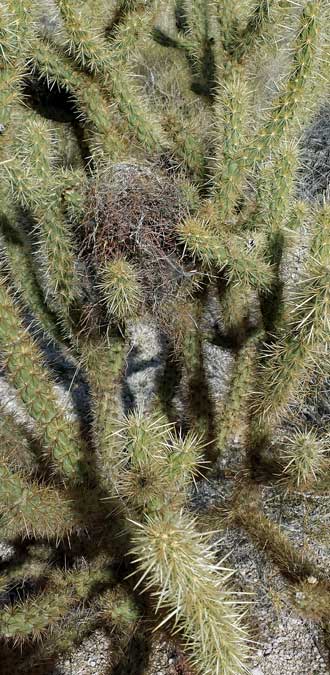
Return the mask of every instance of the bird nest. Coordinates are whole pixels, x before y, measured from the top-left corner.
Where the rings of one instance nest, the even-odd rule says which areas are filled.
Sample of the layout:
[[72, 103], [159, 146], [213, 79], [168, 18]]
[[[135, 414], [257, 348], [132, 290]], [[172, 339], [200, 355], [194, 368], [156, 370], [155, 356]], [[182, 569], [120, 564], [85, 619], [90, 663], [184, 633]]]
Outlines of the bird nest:
[[173, 177], [159, 172], [152, 167], [129, 163], [121, 163], [112, 166], [91, 181], [82, 227], [83, 237], [83, 254], [96, 276], [106, 263], [119, 257], [123, 257], [134, 265], [143, 289], [145, 309], [162, 320], [162, 315], [168, 313], [168, 307], [191, 293], [196, 282], [192, 261], [183, 258], [182, 251], [177, 236], [177, 226], [187, 213], [185, 201], [177, 182]]

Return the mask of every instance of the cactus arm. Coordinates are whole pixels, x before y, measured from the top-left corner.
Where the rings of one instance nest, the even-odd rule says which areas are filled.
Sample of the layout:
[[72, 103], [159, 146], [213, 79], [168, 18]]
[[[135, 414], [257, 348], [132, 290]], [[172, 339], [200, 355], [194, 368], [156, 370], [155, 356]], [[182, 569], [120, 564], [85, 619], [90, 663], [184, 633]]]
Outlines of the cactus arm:
[[78, 111], [90, 126], [92, 132], [90, 142], [96, 156], [107, 156], [113, 159], [118, 158], [124, 147], [123, 141], [113, 123], [113, 118], [109, 104], [106, 100], [101, 91], [98, 83], [83, 73], [73, 69], [70, 62], [58, 52], [46, 41], [34, 39], [31, 49], [31, 64], [39, 76], [45, 79], [49, 87], [56, 85], [59, 88], [63, 88], [74, 97]]
[[237, 200], [237, 195], [240, 190], [244, 176], [243, 172], [245, 161], [242, 151], [246, 142], [247, 126], [249, 111], [249, 93], [247, 81], [241, 68], [231, 68], [229, 73], [224, 83], [220, 83], [217, 89], [214, 112], [217, 128], [214, 178], [213, 179], [214, 185], [213, 189], [216, 206], [216, 215], [220, 226], [232, 216]]
[[254, 242], [250, 245], [250, 240], [247, 236], [245, 239], [236, 235], [229, 237], [227, 232], [215, 233], [206, 221], [200, 221], [196, 219], [190, 219], [179, 226], [179, 235], [183, 243], [191, 252], [197, 258], [201, 260], [206, 269], [215, 266], [219, 272], [223, 271], [228, 281], [250, 286], [268, 289], [272, 276], [271, 268], [267, 263], [262, 261], [254, 249]]
[[[116, 100], [119, 110], [125, 118], [129, 128], [145, 148], [150, 151], [161, 149], [163, 144], [163, 135], [157, 122], [152, 120], [150, 115], [143, 106], [135, 89], [133, 81], [129, 78], [129, 74], [124, 62], [127, 38], [129, 34], [129, 27], [125, 24], [124, 44], [119, 43], [120, 27], [117, 32], [117, 41], [120, 45], [120, 52], [114, 44], [113, 49], [110, 53], [106, 43], [102, 43], [101, 37], [94, 34], [81, 25], [78, 13], [72, 9], [71, 3], [67, 0], [58, 0], [58, 5], [64, 20], [69, 39], [68, 47], [69, 53], [74, 52], [74, 56], [83, 66], [87, 63], [92, 72], [99, 71], [105, 80], [103, 85]], [[133, 26], [134, 35], [137, 27]]]
[[[262, 320], [260, 304], [258, 292], [255, 288], [244, 285], [236, 285], [228, 283], [223, 291], [219, 299], [220, 303], [220, 316], [222, 329], [222, 333], [232, 336], [236, 341], [241, 342], [246, 336], [247, 331], [253, 326], [261, 325]], [[270, 294], [266, 290], [265, 294], [266, 302]]]
[[6, 287], [5, 280], [2, 274], [0, 284], [0, 300], [1, 314], [0, 343], [8, 377], [16, 389], [19, 397], [25, 405], [28, 412], [36, 422], [39, 434], [45, 449], [50, 455], [55, 465], [64, 478], [80, 481], [85, 474], [82, 464], [83, 456], [79, 434], [78, 423], [68, 418], [64, 409], [58, 400], [52, 383], [47, 374], [42, 357], [37, 346], [24, 327], [17, 307]]
[[74, 169], [70, 168], [61, 168], [55, 172], [54, 180], [59, 192], [59, 200], [61, 201], [63, 210], [67, 219], [72, 226], [77, 226], [82, 221], [86, 204], [86, 197], [88, 186], [88, 180], [85, 171], [78, 169]]
[[227, 451], [231, 442], [236, 442], [242, 439], [246, 439], [248, 431], [248, 414], [243, 412], [247, 407], [246, 403], [251, 396], [251, 391], [254, 381], [254, 374], [258, 343], [261, 336], [258, 332], [257, 335], [253, 335], [247, 339], [238, 354], [233, 369], [229, 393], [222, 409], [220, 418], [216, 416], [215, 419], [216, 441], [220, 456]]
[[194, 0], [190, 3], [184, 0], [183, 7], [186, 17], [187, 29], [192, 41], [195, 56], [198, 61], [201, 62], [203, 58], [203, 50], [205, 42], [207, 38], [207, 2], [203, 2], [203, 0]]
[[287, 326], [282, 328], [277, 337], [277, 341], [269, 347], [268, 356], [261, 369], [263, 378], [262, 393], [259, 397], [260, 405], [259, 409], [266, 427], [274, 419], [278, 419], [286, 410], [291, 398], [303, 387], [307, 377], [316, 362], [321, 363], [323, 357], [324, 347], [329, 337], [330, 314], [329, 239], [329, 209], [327, 205], [317, 212], [314, 235], [311, 242], [311, 257], [306, 261], [304, 274], [298, 285], [296, 291], [292, 293], [289, 302], [290, 312]]
[[298, 428], [293, 430], [281, 440], [281, 446], [280, 459], [283, 464], [283, 474], [290, 482], [298, 487], [304, 487], [322, 477], [326, 472], [326, 455], [329, 439], [318, 435], [313, 429], [300, 429]]
[[261, 166], [257, 179], [256, 194], [256, 203], [253, 212], [249, 218], [249, 226], [253, 227], [264, 232], [266, 237], [265, 256], [272, 266], [274, 271], [274, 276], [270, 291], [265, 297], [262, 304], [264, 322], [267, 329], [272, 330], [273, 325], [278, 324], [283, 304], [283, 284], [280, 275], [280, 269], [283, 252], [291, 236], [289, 229], [289, 224], [295, 208], [294, 198], [295, 182], [298, 166], [298, 160], [299, 156], [297, 143], [284, 141], [276, 153], [276, 150], [271, 159]]
[[71, 607], [88, 598], [94, 584], [108, 584], [113, 582], [113, 576], [110, 570], [94, 568], [96, 569], [76, 570], [65, 574], [55, 571], [50, 577], [50, 585], [56, 583], [55, 589], [50, 589], [36, 597], [0, 610], [0, 632], [4, 639], [20, 644], [25, 641], [38, 640], [55, 625], [64, 618]]
[[254, 541], [258, 543], [278, 566], [284, 574], [296, 581], [315, 575], [315, 569], [313, 563], [305, 552], [301, 551], [297, 548], [293, 544], [280, 526], [269, 518], [260, 510], [259, 506], [251, 500], [251, 493], [250, 491], [249, 500], [250, 504], [243, 503], [239, 496], [229, 517], [238, 525], [244, 528]]
[[[121, 471], [118, 477], [117, 490], [124, 503], [128, 505], [129, 509], [128, 515], [133, 512], [141, 517], [146, 510], [156, 510], [162, 503], [166, 494], [168, 499], [173, 495], [173, 488], [171, 488], [166, 470], [166, 442], [169, 428], [173, 426], [167, 423], [166, 418], [156, 413], [149, 416], [143, 414], [139, 408], [137, 412], [132, 413], [122, 420], [122, 425], [114, 429], [113, 442], [121, 453]], [[127, 444], [127, 454], [123, 456], [123, 449]]]
[[222, 561], [216, 562], [209, 547], [205, 544], [202, 537], [194, 530], [192, 522], [181, 513], [164, 514], [160, 513], [146, 518], [144, 525], [136, 525], [136, 532], [133, 539], [132, 556], [141, 580], [145, 579], [146, 588], [159, 589], [153, 593], [157, 603], [156, 610], [164, 609], [168, 612], [160, 625], [172, 620], [183, 638], [186, 647], [192, 652], [191, 663], [201, 675], [210, 675], [216, 673], [245, 673], [244, 660], [248, 651], [245, 632], [241, 624], [241, 618], [237, 609], [237, 599], [233, 600], [233, 596], [227, 586], [227, 582], [232, 573], [222, 568]]
[[149, 110], [149, 106], [145, 104], [130, 74], [129, 63], [131, 53], [134, 49], [138, 37], [149, 32], [151, 28], [149, 12], [144, 16], [137, 11], [128, 16], [126, 24], [119, 25], [111, 44], [111, 52], [112, 66], [109, 78], [105, 77], [105, 83], [109, 82], [109, 89], [117, 101], [118, 107], [122, 115], [127, 121], [128, 127], [141, 145], [148, 151], [152, 153], [158, 153], [167, 149], [169, 144], [162, 125]]
[[37, 462], [36, 457], [33, 451], [34, 449], [31, 440], [27, 435], [25, 431], [17, 421], [13, 415], [6, 411], [6, 404], [0, 404], [0, 462], [6, 461], [7, 465], [15, 469], [20, 469], [29, 473], [36, 469]]
[[295, 181], [298, 165], [298, 148], [295, 142], [287, 142], [284, 138], [284, 141], [277, 151], [273, 153], [272, 159], [268, 161], [261, 167], [257, 182], [257, 190], [255, 210], [255, 214], [253, 218], [253, 222], [255, 226], [266, 227], [270, 234], [275, 234], [282, 230], [285, 226], [290, 216], [290, 212], [293, 205], [293, 196], [295, 188]]
[[110, 318], [120, 323], [137, 316], [138, 310], [142, 308], [143, 293], [141, 285], [139, 281], [137, 272], [132, 264], [124, 258], [119, 258], [108, 262], [101, 271], [101, 281], [99, 285]]
[[[277, 148], [279, 143], [285, 134], [296, 125], [302, 100], [307, 98], [307, 89], [310, 85], [311, 80], [317, 71], [317, 55], [319, 42], [320, 24], [322, 13], [322, 0], [309, 0], [302, 11], [299, 28], [294, 49], [291, 71], [282, 91], [278, 97], [273, 101], [268, 119], [258, 132], [256, 140], [252, 143], [248, 152], [248, 162], [255, 164], [264, 160], [269, 152]], [[306, 99], [303, 107], [306, 111]]]
[[196, 300], [190, 307], [185, 306], [188, 316], [188, 320], [182, 331], [182, 316], [179, 317], [180, 324], [177, 329], [183, 333], [180, 342], [180, 349], [182, 357], [183, 372], [180, 387], [180, 393], [184, 408], [184, 422], [188, 424], [190, 429], [207, 440], [209, 436], [209, 425], [210, 421], [209, 408], [209, 400], [203, 365], [203, 332], [201, 326], [203, 306], [201, 301]]
[[32, 601], [23, 604], [5, 608], [0, 612], [0, 629], [2, 637], [7, 640], [14, 640], [15, 643], [22, 644], [23, 642], [32, 638], [38, 640], [52, 624], [61, 620], [65, 615], [73, 603], [73, 599], [67, 595], [50, 598], [46, 595], [36, 603]]
[[0, 10], [1, 21], [0, 38], [0, 57], [2, 66], [9, 64], [14, 60], [18, 50], [19, 33], [17, 30], [17, 20], [15, 15], [11, 12], [7, 2], [7, 6], [3, 3]]
[[218, 31], [219, 35], [218, 40], [221, 46], [220, 51], [221, 58], [220, 61], [220, 68], [223, 69], [225, 58], [224, 52], [228, 52], [229, 47], [233, 41], [238, 29], [238, 24], [242, 7], [246, 3], [237, 2], [237, 0], [217, 0], [214, 4], [215, 16], [216, 18]]
[[148, 116], [147, 111], [142, 108], [137, 99], [137, 94], [127, 72], [117, 68], [112, 75], [113, 94], [116, 98], [120, 112], [125, 116], [129, 127], [139, 142], [150, 152], [159, 151], [165, 147], [164, 133], [154, 125]]
[[0, 160], [5, 162], [11, 159], [7, 149], [8, 141], [12, 140], [13, 132], [11, 121], [12, 114], [17, 104], [21, 102], [23, 97], [22, 92], [22, 85], [24, 77], [27, 73], [27, 67], [25, 62], [26, 56], [25, 50], [27, 46], [25, 37], [26, 33], [22, 25], [22, 17], [21, 12], [24, 5], [19, 9], [13, 2], [2, 3], [0, 10], [0, 104], [1, 124], [0, 147]]
[[270, 152], [276, 151], [285, 134], [292, 133], [297, 127], [297, 119], [301, 122], [307, 110], [306, 100], [302, 110], [300, 105], [303, 98], [307, 98], [308, 89], [312, 80], [318, 75], [318, 60], [320, 25], [320, 21], [323, 16], [322, 0], [310, 0], [304, 8], [301, 14], [300, 25], [294, 47], [291, 71], [279, 94], [272, 103], [266, 121], [242, 150], [237, 160], [239, 167], [239, 173], [235, 173], [239, 178], [236, 183], [232, 183], [231, 203], [234, 204], [241, 197], [247, 176], [255, 171], [257, 166], [267, 159]]
[[21, 244], [11, 241], [7, 238], [4, 244], [5, 258], [7, 261], [8, 272], [12, 282], [19, 293], [24, 305], [30, 309], [38, 325], [51, 336], [55, 339], [60, 339], [60, 334], [55, 322], [47, 311], [40, 287], [37, 282], [33, 268], [31, 264], [30, 257]]
[[70, 511], [69, 500], [63, 499], [63, 495], [53, 488], [39, 484], [35, 481], [30, 481], [18, 472], [11, 470], [2, 462], [0, 468], [1, 488], [0, 486], [1, 510], [2, 514], [0, 525], [1, 536], [8, 536], [14, 539], [17, 535], [51, 538], [67, 535], [73, 530], [75, 523], [74, 515]]
[[235, 35], [229, 45], [229, 51], [234, 58], [238, 61], [241, 61], [256, 44], [259, 40], [264, 40], [267, 33], [267, 29], [274, 19], [273, 14], [273, 7], [279, 4], [278, 0], [256, 0], [249, 16], [245, 27]]
[[77, 260], [70, 229], [65, 220], [58, 197], [58, 192], [55, 177], [52, 171], [52, 148], [54, 140], [47, 124], [32, 117], [26, 121], [24, 131], [19, 138], [19, 148], [16, 160], [7, 167], [7, 171], [13, 195], [23, 207], [28, 204], [37, 223], [36, 227], [38, 234], [38, 247], [37, 266], [44, 290], [44, 296], [53, 311], [57, 311], [64, 321], [69, 322], [73, 306], [79, 304], [82, 295], [80, 279], [81, 273], [78, 268]]
[[202, 86], [206, 86], [205, 93], [209, 93], [209, 89], [212, 79], [212, 61], [213, 53], [210, 49], [210, 24], [211, 4], [206, 0], [183, 0], [183, 9], [185, 16], [188, 40], [186, 44], [186, 50], [191, 60], [193, 69], [201, 80]]
[[13, 107], [22, 99], [21, 88], [22, 81], [27, 69], [16, 63], [13, 65], [9, 64], [4, 67], [0, 68], [0, 105], [2, 117], [2, 126], [3, 124], [2, 134], [9, 135], [4, 133], [8, 130], [8, 125]]
[[171, 446], [171, 451], [168, 455], [167, 460], [166, 474], [169, 478], [171, 484], [175, 483], [176, 489], [178, 493], [178, 499], [181, 490], [183, 495], [191, 482], [196, 476], [201, 475], [203, 468], [207, 463], [204, 457], [204, 452], [203, 435], [195, 433], [194, 431], [189, 431], [184, 438], [181, 434], [173, 433], [170, 440]]
[[125, 361], [127, 353], [127, 346], [122, 337], [112, 336], [110, 343], [106, 340], [94, 341], [82, 341], [79, 346], [81, 364], [86, 373], [91, 390], [94, 420], [93, 421], [93, 428], [97, 458], [97, 464], [99, 475], [103, 487], [112, 497], [117, 493], [116, 483], [120, 474], [120, 459], [116, 445], [112, 443], [112, 437], [115, 420], [121, 417], [122, 411], [121, 388], [121, 381], [125, 366]]
[[246, 643], [236, 596], [234, 602], [225, 584], [232, 573], [228, 569], [219, 574], [221, 563], [217, 563], [202, 536], [195, 531], [194, 522], [176, 508], [181, 505], [180, 492], [183, 486], [195, 472], [200, 460], [201, 444], [195, 435], [182, 439], [173, 436], [173, 425], [166, 424], [166, 419], [156, 414], [149, 417], [138, 411], [124, 419], [121, 427], [113, 433], [119, 443], [128, 452], [123, 467], [124, 474], [118, 485], [119, 493], [139, 520], [130, 520], [133, 547], [131, 553], [136, 568], [132, 575], [139, 574], [136, 588], [143, 584], [145, 590], [152, 589], [157, 611], [164, 608], [168, 613], [159, 625], [172, 621], [175, 629], [181, 632], [186, 646], [192, 653], [192, 661], [198, 673], [209, 674], [225, 672], [245, 672], [241, 658], [246, 652]]
[[91, 72], [103, 71], [106, 64], [106, 58], [104, 61], [104, 55], [98, 45], [102, 40], [102, 33], [91, 29], [82, 22], [80, 13], [71, 0], [57, 0], [57, 5], [65, 25], [66, 33], [68, 36], [64, 41], [66, 50], [69, 56], [73, 56], [83, 68], [87, 65]]
[[[258, 418], [260, 422], [260, 428], [270, 432], [272, 425], [277, 424], [288, 408], [289, 402], [293, 400], [301, 390], [311, 372], [312, 364], [307, 343], [290, 335], [283, 335], [282, 340], [278, 335], [276, 342], [263, 352], [267, 359], [261, 369], [262, 391], [258, 397]], [[254, 421], [257, 422], [257, 416]]]

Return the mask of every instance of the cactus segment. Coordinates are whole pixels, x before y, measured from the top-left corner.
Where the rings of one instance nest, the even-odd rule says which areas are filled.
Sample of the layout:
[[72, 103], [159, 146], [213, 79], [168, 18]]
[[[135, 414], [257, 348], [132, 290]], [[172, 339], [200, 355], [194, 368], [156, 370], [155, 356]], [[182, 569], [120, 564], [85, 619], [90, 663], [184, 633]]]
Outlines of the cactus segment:
[[[126, 25], [126, 33], [124, 42], [120, 44], [120, 50], [114, 45], [113, 52], [109, 54], [108, 46], [102, 40], [101, 36], [92, 32], [81, 24], [78, 13], [72, 8], [72, 4], [67, 0], [58, 0], [58, 5], [63, 18], [68, 36], [67, 50], [70, 56], [72, 54], [83, 67], [87, 65], [91, 72], [100, 72], [105, 79], [104, 88], [109, 89], [109, 93], [115, 97], [119, 109], [125, 118], [129, 128], [145, 148], [150, 151], [161, 148], [163, 144], [162, 132], [158, 124], [152, 121], [134, 89], [133, 81], [129, 78], [129, 74], [124, 64], [125, 50], [130, 28]], [[133, 25], [133, 36], [137, 28]]]
[[258, 346], [261, 336], [258, 332], [257, 335], [253, 335], [247, 339], [244, 345], [238, 353], [234, 365], [232, 375], [232, 379], [228, 396], [221, 411], [221, 416], [215, 422], [217, 433], [217, 445], [220, 453], [228, 449], [228, 445], [236, 442], [247, 434], [248, 424], [248, 415], [243, 416], [244, 402], [248, 401], [251, 396], [251, 391], [253, 386], [255, 371], [254, 373]]
[[38, 435], [42, 441], [46, 452], [50, 454], [51, 460], [58, 469], [63, 478], [79, 482], [85, 474], [83, 467], [83, 452], [81, 448], [79, 429], [77, 423], [68, 417], [65, 410], [58, 400], [54, 387], [46, 371], [40, 351], [24, 326], [17, 307], [6, 287], [5, 280], [2, 274], [0, 285], [0, 303], [1, 311], [0, 344], [3, 354], [3, 359], [9, 379], [15, 387], [20, 398], [26, 407], [28, 412], [36, 422]]
[[317, 61], [316, 57], [320, 27], [322, 0], [311, 0], [304, 6], [301, 16], [300, 24], [294, 48], [291, 71], [287, 81], [283, 86], [283, 90], [272, 103], [268, 119], [258, 133], [255, 142], [251, 144], [247, 153], [248, 162], [255, 164], [264, 161], [269, 152], [276, 150], [282, 138], [296, 123], [296, 114], [299, 118], [299, 108], [306, 92], [309, 80], [317, 69]]
[[219, 234], [214, 233], [207, 223], [196, 219], [192, 219], [182, 224], [179, 229], [179, 235], [182, 242], [195, 257], [201, 260], [206, 270], [215, 265], [219, 273], [223, 272], [229, 282], [268, 290], [272, 277], [271, 267], [266, 262], [262, 262], [255, 250], [257, 244], [252, 237], [243, 237], [234, 235], [229, 238], [226, 232]]
[[242, 68], [233, 67], [223, 83], [219, 82], [215, 106], [215, 116], [217, 128], [217, 134], [216, 138], [217, 148], [214, 176], [214, 193], [216, 204], [216, 214], [219, 221], [219, 228], [223, 222], [227, 222], [233, 215], [238, 195], [245, 177], [245, 158], [241, 151], [246, 146], [247, 127], [249, 111], [249, 89], [247, 80]]
[[121, 137], [113, 124], [110, 106], [101, 91], [99, 85], [85, 74], [73, 69], [69, 61], [52, 47], [47, 41], [38, 39], [34, 41], [32, 50], [31, 65], [37, 74], [46, 81], [48, 87], [64, 88], [67, 92], [73, 96], [79, 113], [89, 126], [91, 133], [91, 152], [97, 157], [109, 156], [114, 160], [119, 157], [121, 152], [125, 146]]
[[108, 262], [101, 272], [102, 280], [100, 286], [107, 308], [110, 317], [114, 317], [116, 321], [120, 322], [135, 317], [142, 304], [142, 290], [139, 282], [138, 275], [132, 264], [123, 258], [119, 258]]
[[228, 579], [232, 576], [232, 571], [223, 569], [223, 562], [216, 563], [211, 550], [194, 530], [192, 522], [183, 513], [175, 514], [161, 514], [147, 517], [145, 524], [137, 526], [133, 542], [132, 556], [140, 577], [138, 585], [145, 579], [145, 588], [159, 588], [154, 594], [157, 610], [164, 609], [167, 613], [161, 621], [160, 626], [172, 619], [176, 629], [182, 636], [186, 647], [192, 655], [191, 662], [198, 673], [208, 675], [216, 673], [245, 673], [244, 658], [248, 650], [245, 633], [238, 613], [233, 605], [232, 596], [227, 586]]
[[14, 538], [18, 535], [51, 538], [56, 538], [70, 533], [75, 524], [74, 517], [70, 514], [69, 501], [65, 501], [62, 495], [53, 488], [40, 485], [36, 482], [30, 482], [18, 472], [14, 472], [7, 468], [5, 464], [1, 463], [0, 470], [1, 486], [0, 490], [1, 506], [1, 519], [0, 530], [2, 536]]
[[94, 584], [102, 584], [111, 582], [113, 578], [110, 570], [95, 569], [77, 570], [65, 574], [58, 572], [52, 574], [50, 580], [52, 584], [57, 585], [57, 590], [50, 589], [37, 597], [2, 609], [0, 613], [0, 630], [3, 637], [7, 640], [12, 640], [16, 643], [21, 644], [27, 640], [38, 641], [54, 624], [59, 623], [73, 605], [87, 598], [92, 589]]

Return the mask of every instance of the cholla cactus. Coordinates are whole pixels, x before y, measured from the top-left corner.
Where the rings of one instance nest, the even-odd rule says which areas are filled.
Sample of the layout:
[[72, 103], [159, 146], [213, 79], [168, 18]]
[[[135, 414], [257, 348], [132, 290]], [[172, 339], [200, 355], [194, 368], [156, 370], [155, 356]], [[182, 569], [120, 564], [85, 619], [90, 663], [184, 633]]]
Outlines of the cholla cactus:
[[282, 454], [282, 459], [285, 464], [283, 471], [298, 487], [308, 482], [316, 479], [318, 475], [322, 475], [326, 468], [325, 455], [328, 451], [329, 439], [323, 437], [319, 438], [312, 429], [308, 430], [304, 429], [300, 431], [299, 428], [287, 438], [289, 439], [284, 439], [284, 446]]
[[[117, 633], [119, 653], [146, 616], [159, 629], [178, 635], [195, 675], [236, 675], [249, 671], [250, 637], [244, 618], [244, 599], [221, 555], [221, 544], [208, 539], [188, 512], [190, 489], [206, 474], [226, 476], [226, 469], [271, 468], [263, 453], [271, 451], [298, 488], [322, 475], [329, 446], [312, 430], [285, 428], [316, 369], [325, 362], [330, 323], [330, 210], [325, 198], [315, 205], [301, 204], [296, 194], [301, 132], [328, 93], [327, 69], [329, 10], [327, 0], [157, 1], [56, 0], [52, 3], [33, 0], [5, 0], [0, 7], [0, 169], [1, 173], [0, 348], [3, 386], [0, 390], [0, 536], [26, 548], [26, 557], [15, 572], [23, 597], [12, 597], [12, 569], [4, 569], [1, 578], [0, 636], [9, 651], [28, 646], [24, 673], [42, 659], [69, 650], [89, 631], [104, 623]], [[126, 389], [135, 326], [144, 320], [168, 347], [151, 397], [132, 402]], [[55, 376], [49, 360], [49, 348], [56, 349], [85, 383], [90, 412], [84, 420]], [[255, 506], [246, 512], [242, 498], [231, 503], [234, 519], [264, 545], [268, 534], [276, 529]], [[220, 344], [226, 353], [222, 391], [213, 390], [209, 380], [208, 347]], [[276, 530], [272, 554], [284, 546], [284, 558], [294, 562], [296, 577], [310, 571]], [[260, 63], [279, 55], [278, 75], [260, 74]], [[301, 232], [305, 232], [308, 249], [297, 270], [293, 266]], [[217, 307], [217, 322], [210, 322], [211, 303]], [[26, 578], [34, 580], [33, 591], [26, 588]], [[289, 56], [282, 47], [290, 39]]]

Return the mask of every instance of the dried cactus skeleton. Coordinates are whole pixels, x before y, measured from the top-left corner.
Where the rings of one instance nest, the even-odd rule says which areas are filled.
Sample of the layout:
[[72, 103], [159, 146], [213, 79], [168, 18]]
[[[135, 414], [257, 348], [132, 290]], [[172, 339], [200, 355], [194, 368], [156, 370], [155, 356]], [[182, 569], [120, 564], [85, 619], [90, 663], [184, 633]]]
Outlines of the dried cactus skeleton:
[[[231, 579], [232, 574], [187, 507], [191, 486], [203, 476], [239, 475], [240, 499], [231, 501], [232, 517], [262, 542], [275, 529], [253, 505], [245, 518], [242, 483], [253, 481], [256, 473], [303, 488], [323, 479], [328, 469], [328, 431], [308, 428], [299, 422], [298, 402], [308, 394], [311, 377], [325, 377], [330, 321], [330, 210], [325, 193], [312, 204], [297, 199], [301, 134], [328, 94], [329, 4], [326, 0], [215, 0], [210, 1], [84, 0], [6, 0], [0, 4], [0, 160], [1, 182], [0, 351], [3, 380], [17, 404], [0, 399], [0, 536], [25, 550], [15, 572], [6, 564], [1, 571], [0, 635], [10, 656], [18, 643], [26, 651], [25, 672], [37, 663], [69, 649], [102, 622], [117, 634], [118, 655], [146, 618], [160, 629], [174, 632], [194, 672], [204, 675], [235, 675], [249, 671], [250, 637], [244, 619], [246, 599]], [[135, 323], [148, 321], [166, 342], [165, 359], [152, 396], [144, 405], [125, 400], [125, 381]], [[83, 421], [63, 393], [48, 362], [47, 345], [57, 349], [87, 383], [90, 411]], [[221, 391], [215, 392], [208, 378], [207, 352], [211, 345], [223, 346], [226, 362]], [[278, 71], [261, 73], [261, 62], [278, 61]], [[286, 556], [282, 532], [277, 543]], [[288, 545], [287, 560], [297, 560]], [[210, 321], [211, 307], [216, 308], [216, 320]], [[299, 255], [303, 233], [305, 254]]]

